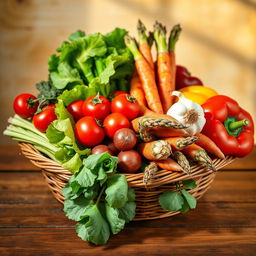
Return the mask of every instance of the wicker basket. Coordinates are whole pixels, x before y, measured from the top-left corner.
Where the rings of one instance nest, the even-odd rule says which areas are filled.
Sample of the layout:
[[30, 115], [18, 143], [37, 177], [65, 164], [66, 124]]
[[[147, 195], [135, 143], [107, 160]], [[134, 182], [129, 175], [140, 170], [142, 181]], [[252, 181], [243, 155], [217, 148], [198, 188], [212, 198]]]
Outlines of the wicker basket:
[[[146, 220], [163, 218], [178, 214], [178, 211], [172, 212], [166, 211], [160, 208], [158, 200], [159, 195], [164, 191], [169, 190], [175, 190], [174, 182], [186, 180], [192, 178], [196, 180], [197, 186], [196, 188], [190, 191], [193, 196], [198, 199], [207, 191], [214, 179], [216, 174], [200, 165], [192, 166], [191, 176], [180, 172], [175, 172], [163, 170], [159, 171], [155, 177], [154, 181], [149, 184], [146, 189], [143, 180], [143, 173], [131, 174], [125, 174], [129, 185], [135, 189], [136, 197], [136, 215], [134, 220]], [[61, 191], [62, 189], [68, 181], [72, 174], [67, 170], [63, 169], [59, 164], [43, 155], [30, 144], [24, 143], [19, 143], [22, 153], [35, 165], [41, 169], [49, 188], [55, 197], [59, 202], [63, 203], [64, 198]], [[214, 158], [213, 162], [216, 169], [220, 169], [233, 161], [235, 158], [231, 156], [227, 156], [224, 160]]]

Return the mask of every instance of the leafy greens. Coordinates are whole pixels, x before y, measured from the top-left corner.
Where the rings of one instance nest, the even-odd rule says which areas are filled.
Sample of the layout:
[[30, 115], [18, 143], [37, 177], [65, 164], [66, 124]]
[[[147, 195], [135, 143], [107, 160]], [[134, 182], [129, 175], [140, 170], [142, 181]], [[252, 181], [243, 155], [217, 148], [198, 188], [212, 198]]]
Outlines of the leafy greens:
[[[64, 205], [64, 211], [67, 217], [72, 220], [77, 221], [76, 228], [76, 232], [81, 239], [91, 242], [97, 245], [104, 244], [108, 241], [111, 233], [116, 234], [122, 230], [125, 224], [134, 218], [136, 205], [134, 201], [135, 199], [135, 194], [133, 189], [129, 188], [125, 176], [115, 173], [119, 158], [109, 155], [108, 151], [100, 154], [92, 155], [83, 160], [83, 165], [79, 172], [75, 173], [70, 179], [68, 183], [63, 189], [62, 191], [65, 198]], [[110, 176], [107, 174], [113, 174]]]

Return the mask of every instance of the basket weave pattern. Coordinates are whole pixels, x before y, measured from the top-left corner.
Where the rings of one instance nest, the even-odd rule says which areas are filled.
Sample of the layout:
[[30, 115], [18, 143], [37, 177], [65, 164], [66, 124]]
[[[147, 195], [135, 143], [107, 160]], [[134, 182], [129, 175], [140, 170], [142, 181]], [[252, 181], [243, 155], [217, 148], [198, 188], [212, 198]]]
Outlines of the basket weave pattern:
[[[163, 170], [158, 171], [153, 181], [145, 187], [143, 180], [143, 173], [129, 174], [125, 174], [128, 182], [129, 186], [135, 189], [136, 197], [136, 215], [134, 220], [146, 220], [163, 218], [178, 214], [178, 211], [172, 212], [163, 210], [159, 205], [158, 198], [161, 193], [168, 190], [175, 190], [174, 182], [187, 180], [192, 178], [196, 180], [197, 187], [189, 191], [198, 200], [209, 188], [214, 179], [216, 174], [200, 165], [196, 165], [192, 167], [191, 176], [181, 172], [175, 172]], [[48, 186], [56, 199], [63, 204], [64, 198], [61, 191], [68, 181], [72, 174], [63, 168], [56, 162], [46, 157], [42, 154], [30, 144], [24, 143], [19, 143], [22, 153], [35, 165], [41, 169]], [[235, 158], [231, 156], [227, 156], [224, 160], [214, 158], [213, 163], [217, 170], [222, 168], [233, 161]]]

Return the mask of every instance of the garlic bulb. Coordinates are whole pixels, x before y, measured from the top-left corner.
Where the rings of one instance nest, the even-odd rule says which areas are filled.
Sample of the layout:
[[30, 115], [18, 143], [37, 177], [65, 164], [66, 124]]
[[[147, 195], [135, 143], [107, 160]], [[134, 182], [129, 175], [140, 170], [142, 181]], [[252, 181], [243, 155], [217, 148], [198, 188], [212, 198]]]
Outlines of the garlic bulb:
[[177, 103], [173, 104], [167, 112], [167, 115], [170, 115], [182, 124], [183, 124], [189, 127], [185, 129], [189, 134], [190, 135], [194, 135], [202, 130], [204, 125], [205, 125], [206, 120], [204, 116], [204, 112], [201, 106], [198, 104], [186, 98], [181, 92], [177, 91], [173, 91], [171, 95], [177, 96], [179, 99]]

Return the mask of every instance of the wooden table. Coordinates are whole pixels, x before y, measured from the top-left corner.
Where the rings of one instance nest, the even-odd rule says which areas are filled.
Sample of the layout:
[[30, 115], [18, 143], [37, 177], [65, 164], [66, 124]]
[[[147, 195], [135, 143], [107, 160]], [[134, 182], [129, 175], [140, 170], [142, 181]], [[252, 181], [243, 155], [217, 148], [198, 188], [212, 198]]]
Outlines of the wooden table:
[[16, 255], [20, 256], [25, 255], [107, 255], [144, 255], [191, 255], [218, 255], [256, 255], [256, 149], [250, 156], [231, 165], [232, 169], [225, 169], [218, 174], [211, 188], [198, 203], [197, 209], [185, 214], [159, 220], [138, 222], [133, 222], [127, 225], [123, 231], [117, 235], [111, 237], [107, 245], [97, 247], [84, 242], [77, 237], [74, 228], [74, 223], [66, 218], [62, 210], [62, 205], [55, 201], [44, 182], [42, 174], [24, 158], [18, 155], [18, 150], [16, 146], [0, 147], [0, 255]]

